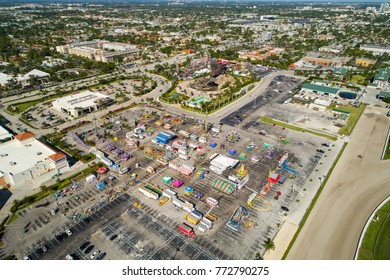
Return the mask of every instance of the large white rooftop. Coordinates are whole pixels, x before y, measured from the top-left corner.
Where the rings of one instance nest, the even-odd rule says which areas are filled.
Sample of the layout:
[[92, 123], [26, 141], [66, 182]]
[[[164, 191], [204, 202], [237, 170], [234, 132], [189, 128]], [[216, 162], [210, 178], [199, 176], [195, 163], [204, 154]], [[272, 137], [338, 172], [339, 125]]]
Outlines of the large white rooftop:
[[49, 156], [55, 154], [55, 152], [47, 146], [42, 143], [38, 140], [32, 139], [26, 143], [21, 142], [16, 139], [0, 144], [0, 172], [4, 173], [5, 172], [16, 174], [32, 168], [37, 164], [47, 161], [48, 163], [47, 169], [51, 168], [50, 167], [48, 159]]
[[7, 130], [1, 126], [0, 127], [0, 140], [8, 138], [11, 138], [12, 136], [12, 134], [7, 131], [9, 130]]
[[108, 96], [103, 94], [99, 92], [93, 92], [88, 90], [79, 93], [70, 95], [57, 99], [53, 101], [53, 105], [70, 110], [76, 108], [86, 108], [94, 106], [97, 100], [105, 98], [108, 98]]

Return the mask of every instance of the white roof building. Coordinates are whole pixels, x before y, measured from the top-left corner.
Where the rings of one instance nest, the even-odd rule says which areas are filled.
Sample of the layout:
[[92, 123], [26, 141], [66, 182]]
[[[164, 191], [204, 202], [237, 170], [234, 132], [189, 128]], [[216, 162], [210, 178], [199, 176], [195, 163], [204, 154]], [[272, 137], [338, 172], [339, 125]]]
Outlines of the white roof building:
[[8, 138], [12, 138], [13, 136], [12, 134], [7, 131], [9, 130], [7, 130], [1, 126], [0, 127], [0, 140], [3, 140]]
[[85, 114], [98, 110], [104, 106], [107, 106], [113, 103], [113, 100], [109, 97], [99, 92], [94, 92], [88, 90], [75, 94], [70, 95], [57, 99], [52, 102], [53, 108], [57, 110], [68, 114], [74, 117], [78, 117]]
[[3, 73], [0, 73], [0, 84], [1, 86], [5, 86], [7, 85], [9, 81], [13, 79], [13, 76], [8, 75]]
[[43, 78], [47, 78], [50, 77], [50, 74], [37, 69], [34, 69], [22, 76], [22, 78], [25, 78], [23, 79], [27, 80], [31, 79], [31, 77]]
[[8, 184], [14, 187], [20, 186], [27, 182], [33, 183], [39, 177], [47, 173], [59, 173], [61, 169], [69, 167], [68, 163], [64, 154], [55, 151], [50, 148], [35, 138], [35, 134], [28, 132], [16, 135], [13, 140], [0, 144], [0, 186]]

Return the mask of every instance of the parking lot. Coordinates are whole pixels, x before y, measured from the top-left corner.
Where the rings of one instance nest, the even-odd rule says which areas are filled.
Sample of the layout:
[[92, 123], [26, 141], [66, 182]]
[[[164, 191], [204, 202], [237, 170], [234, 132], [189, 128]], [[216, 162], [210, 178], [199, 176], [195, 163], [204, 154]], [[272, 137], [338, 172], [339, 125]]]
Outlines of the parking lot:
[[[175, 115], [148, 108], [133, 108], [113, 116], [96, 120], [97, 132], [93, 123], [75, 129], [72, 133], [87, 143], [93, 142], [94, 149], [98, 149], [111, 161], [127, 169], [128, 173], [120, 174], [112, 168], [91, 183], [83, 182], [83, 186], [70, 195], [57, 201], [59, 209], [67, 208], [67, 216], [61, 216], [57, 223], [48, 222], [51, 218], [48, 206], [37, 207], [44, 209], [28, 227], [28, 232], [23, 232], [24, 224], [20, 224], [19, 233], [24, 247], [19, 256], [27, 255], [34, 259], [94, 259], [98, 258], [111, 259], [253, 259], [256, 254], [265, 254], [264, 242], [274, 237], [288, 216], [297, 217], [303, 214], [317, 190], [324, 175], [331, 165], [341, 145], [338, 141], [329, 143], [326, 139], [306, 133], [286, 129], [257, 121], [261, 112], [266, 112], [269, 104], [280, 104], [300, 81], [285, 77], [277, 77], [266, 92], [274, 92], [261, 102], [257, 110], [247, 110], [254, 104], [248, 104], [222, 121], [221, 131], [205, 130], [206, 124], [198, 119]], [[139, 191], [139, 187], [149, 183], [162, 190], [171, 189], [176, 192], [178, 198], [192, 205], [203, 215], [209, 214], [216, 218], [212, 228], [203, 233], [194, 225], [195, 238], [191, 238], [179, 231], [177, 227], [187, 222], [184, 217], [187, 212], [174, 206], [171, 199], [159, 206], [159, 200], [150, 199]], [[188, 147], [185, 158], [180, 157], [178, 149], [173, 149], [172, 144], [155, 143], [156, 135], [168, 128], [179, 136], [175, 139], [185, 142]], [[210, 156], [216, 153], [240, 160], [238, 165], [219, 174], [210, 170]], [[233, 214], [241, 205], [247, 209], [249, 216], [241, 220], [235, 231], [226, 225]], [[236, 187], [235, 191], [229, 195], [212, 186], [218, 179]], [[80, 141], [69, 132], [62, 140], [87, 153]], [[177, 166], [193, 166], [196, 171], [186, 176], [175, 168], [160, 163], [165, 161]], [[247, 183], [241, 188], [227, 178], [233, 176], [249, 177]], [[273, 171], [286, 179], [281, 183], [269, 183], [269, 177]], [[130, 136], [136, 126], [145, 126], [142, 138]], [[247, 114], [242, 122], [229, 125], [232, 117]], [[182, 182], [182, 186], [177, 188], [170, 182], [164, 182], [165, 176]], [[218, 200], [218, 207], [207, 205], [208, 197]], [[109, 184], [102, 190], [98, 190], [94, 184], [104, 181]], [[32, 214], [32, 208], [20, 212], [23, 219]], [[36, 252], [37, 246], [42, 248], [42, 244], [47, 244], [47, 252]], [[264, 196], [259, 195], [267, 183], [271, 188]], [[190, 185], [194, 190], [190, 195], [184, 189]], [[254, 194], [256, 198], [249, 206], [248, 199]], [[191, 133], [192, 137], [183, 136], [183, 130]], [[122, 152], [130, 154], [129, 160], [123, 157]], [[116, 177], [113, 181], [108, 180], [109, 175]], [[286, 159], [285, 166], [280, 162], [282, 158]], [[133, 206], [134, 201], [139, 204], [139, 208]], [[66, 234], [67, 229], [72, 231], [71, 235]], [[204, 137], [204, 141], [200, 142], [199, 137]], [[93, 249], [86, 250], [93, 244]]]
[[257, 96], [250, 102], [245, 105], [222, 119], [220, 123], [226, 124], [232, 126], [239, 124], [246, 118], [250, 118], [256, 115], [260, 112], [266, 111], [274, 106], [274, 105], [283, 103], [299, 86], [303, 82], [300, 79], [283, 76], [277, 76], [270, 84], [266, 90], [261, 95]]

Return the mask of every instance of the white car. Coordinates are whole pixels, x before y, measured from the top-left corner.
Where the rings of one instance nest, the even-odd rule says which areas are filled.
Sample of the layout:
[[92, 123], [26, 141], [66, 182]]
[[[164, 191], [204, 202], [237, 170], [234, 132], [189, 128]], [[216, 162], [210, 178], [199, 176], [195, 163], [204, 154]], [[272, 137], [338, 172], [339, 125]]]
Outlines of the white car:
[[90, 257], [91, 260], [95, 258], [95, 257], [101, 253], [101, 251], [99, 250], [97, 250], [93, 252]]
[[66, 259], [69, 260], [73, 260], [74, 259], [71, 255], [67, 254], [69, 255], [66, 255]]
[[64, 231], [69, 235], [67, 236], [71, 236], [73, 233], [69, 228]]

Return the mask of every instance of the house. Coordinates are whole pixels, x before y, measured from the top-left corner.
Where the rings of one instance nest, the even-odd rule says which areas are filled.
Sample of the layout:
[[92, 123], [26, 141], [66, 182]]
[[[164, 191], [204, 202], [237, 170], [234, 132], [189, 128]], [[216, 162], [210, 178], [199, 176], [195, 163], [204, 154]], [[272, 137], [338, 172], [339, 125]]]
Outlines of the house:
[[338, 68], [334, 70], [333, 69], [333, 74], [339, 76], [344, 76], [349, 70], [347, 68], [341, 67], [339, 68]]
[[22, 76], [23, 79], [27, 81], [30, 81], [35, 78], [40, 82], [38, 83], [43, 83], [47, 82], [49, 77], [50, 77], [50, 74], [37, 69], [34, 69]]

